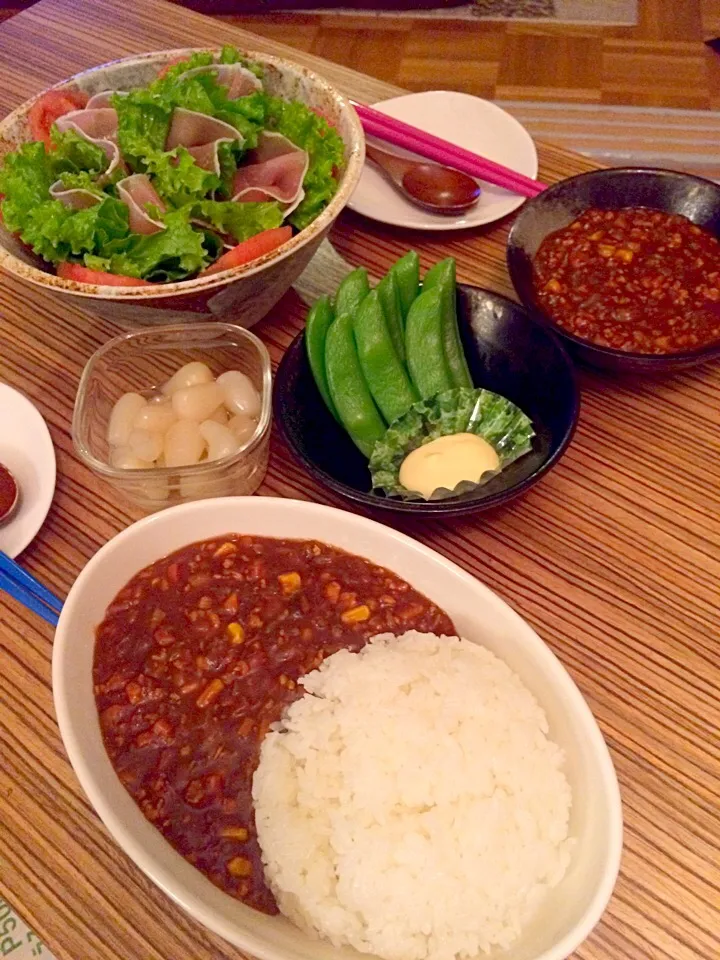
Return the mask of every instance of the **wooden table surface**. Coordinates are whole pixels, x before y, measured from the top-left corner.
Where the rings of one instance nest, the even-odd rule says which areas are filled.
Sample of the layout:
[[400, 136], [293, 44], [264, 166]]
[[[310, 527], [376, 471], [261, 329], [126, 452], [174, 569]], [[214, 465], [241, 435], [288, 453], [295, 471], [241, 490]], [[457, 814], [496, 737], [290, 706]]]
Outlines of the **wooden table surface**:
[[[717, 960], [720, 954], [720, 638], [718, 607], [720, 572], [720, 370], [716, 365], [657, 381], [623, 381], [582, 373], [583, 405], [578, 431], [569, 452], [548, 478], [518, 503], [471, 519], [396, 524], [478, 576], [520, 612], [557, 653], [588, 699], [612, 751], [623, 791], [626, 835], [622, 873], [604, 920], [574, 956], [583, 960]], [[52, 707], [50, 677], [52, 630], [3, 595], [0, 604], [0, 892], [35, 929], [59, 960], [236, 960], [242, 955], [190, 920], [143, 876], [113, 842], [81, 793], [60, 741]], [[4, 277], [0, 281], [0, 378], [29, 394], [49, 422], [58, 457], [58, 487], [49, 519], [22, 561], [62, 596], [96, 548], [138, 516], [117, 503], [109, 487], [92, 477], [74, 457], [68, 429], [77, 381], [87, 356], [117, 330], [66, 304]], [[145, 50], [229, 42], [270, 53], [291, 53], [288, 49], [156, 0], [45, 0], [0, 27], [0, 109], [7, 110], [45, 86], [90, 65]], [[450, 253], [457, 258], [459, 279], [511, 293], [504, 265], [505, 225], [434, 238], [379, 226], [348, 213], [334, 231], [333, 241], [346, 258], [379, 273], [412, 244], [426, 265]], [[344, 505], [305, 476], [276, 437], [263, 493]], [[302, 304], [292, 291], [256, 330], [278, 360], [302, 322]], [[397, 89], [297, 51], [295, 59], [319, 69], [347, 93], [369, 101], [393, 94]], [[588, 168], [588, 162], [558, 149], [541, 146], [541, 177], [550, 181]]]

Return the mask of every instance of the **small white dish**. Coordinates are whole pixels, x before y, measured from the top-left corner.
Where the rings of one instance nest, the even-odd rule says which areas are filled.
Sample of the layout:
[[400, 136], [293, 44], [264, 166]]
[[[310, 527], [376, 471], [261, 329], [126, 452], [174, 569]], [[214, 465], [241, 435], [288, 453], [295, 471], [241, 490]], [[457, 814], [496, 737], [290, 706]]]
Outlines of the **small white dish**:
[[44, 419], [37, 409], [23, 394], [6, 384], [0, 383], [0, 460], [12, 473], [20, 489], [20, 502], [9, 520], [0, 525], [0, 549], [13, 559], [22, 552], [37, 534], [47, 515], [54, 495], [56, 476], [56, 459], [50, 434]]
[[[516, 119], [493, 103], [465, 93], [450, 91], [428, 91], [394, 98], [373, 105], [374, 109], [433, 134], [532, 178], [536, 177], [538, 170], [537, 152], [531, 136]], [[524, 202], [525, 198], [481, 180], [482, 193], [477, 205], [461, 215], [448, 216], [429, 213], [404, 198], [374, 165], [366, 161], [360, 180], [348, 204], [349, 208], [372, 219], [392, 225], [431, 231], [444, 231], [478, 226], [496, 221], [514, 211]], [[369, 142], [375, 142], [402, 155], [415, 158], [414, 154], [370, 137]]]
[[217, 888], [176, 851], [144, 816], [117, 776], [105, 750], [94, 697], [93, 660], [96, 627], [118, 591], [143, 567], [190, 543], [233, 532], [262, 536], [321, 540], [364, 557], [395, 572], [447, 612], [461, 636], [488, 647], [516, 672], [547, 712], [551, 737], [566, 751], [565, 771], [574, 794], [569, 832], [576, 840], [570, 869], [501, 960], [565, 960], [588, 935], [602, 915], [613, 890], [621, 860], [622, 816], [620, 793], [610, 754], [592, 713], [567, 671], [531, 627], [497, 595], [451, 561], [394, 529], [358, 515], [318, 504], [271, 497], [234, 497], [191, 502], [172, 507], [132, 524], [105, 544], [80, 573], [65, 602], [54, 638], [52, 684], [58, 723], [67, 754], [84, 791], [113, 838], [154, 883], [197, 920], [248, 955], [264, 960], [368, 960], [368, 956], [310, 938], [282, 916], [269, 916], [256, 911]]

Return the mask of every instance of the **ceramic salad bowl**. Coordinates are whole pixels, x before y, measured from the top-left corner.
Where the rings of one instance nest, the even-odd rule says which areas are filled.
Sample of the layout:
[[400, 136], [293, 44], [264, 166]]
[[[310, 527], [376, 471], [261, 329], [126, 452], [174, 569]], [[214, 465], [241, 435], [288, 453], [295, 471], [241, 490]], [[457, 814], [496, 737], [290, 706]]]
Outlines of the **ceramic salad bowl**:
[[[252, 52], [242, 53], [264, 68], [263, 86], [268, 93], [290, 100], [297, 100], [321, 113], [337, 130], [345, 144], [345, 165], [340, 175], [337, 191], [325, 209], [311, 223], [278, 248], [246, 264], [192, 279], [139, 287], [116, 287], [59, 278], [50, 266], [0, 225], [0, 267], [11, 275], [61, 296], [77, 299], [85, 309], [127, 327], [206, 319], [227, 319], [249, 327], [268, 312], [302, 272], [351, 195], [363, 169], [364, 139], [359, 119], [347, 100], [326, 80], [306, 68], [278, 58]], [[149, 84], [163, 67], [194, 53], [192, 49], [177, 49], [134, 56], [99, 66], [78, 74], [54, 86], [52, 90], [78, 89], [91, 96], [106, 90], [128, 90]], [[0, 122], [0, 160], [31, 138], [29, 113], [42, 94], [24, 103]]]

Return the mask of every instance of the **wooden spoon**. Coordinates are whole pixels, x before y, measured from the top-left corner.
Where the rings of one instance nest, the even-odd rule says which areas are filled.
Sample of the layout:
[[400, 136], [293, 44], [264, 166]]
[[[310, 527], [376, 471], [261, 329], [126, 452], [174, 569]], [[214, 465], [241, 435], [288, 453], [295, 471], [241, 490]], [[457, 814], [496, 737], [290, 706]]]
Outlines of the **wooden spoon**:
[[366, 144], [366, 157], [377, 165], [398, 190], [413, 203], [433, 213], [451, 215], [463, 212], [477, 203], [481, 190], [477, 182], [468, 175], [454, 169], [428, 162], [414, 161], [382, 149], [374, 145]]

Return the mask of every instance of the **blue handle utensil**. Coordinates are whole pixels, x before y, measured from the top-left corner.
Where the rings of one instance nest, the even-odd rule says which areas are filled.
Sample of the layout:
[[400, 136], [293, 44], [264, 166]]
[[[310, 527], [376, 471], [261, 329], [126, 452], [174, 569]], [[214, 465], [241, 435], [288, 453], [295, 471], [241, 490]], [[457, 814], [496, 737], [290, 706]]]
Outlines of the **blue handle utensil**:
[[0, 550], [0, 588], [55, 627], [58, 622], [58, 615], [62, 609], [62, 601], [39, 581], [3, 552]]

